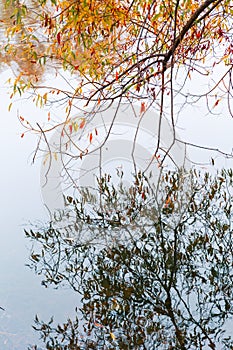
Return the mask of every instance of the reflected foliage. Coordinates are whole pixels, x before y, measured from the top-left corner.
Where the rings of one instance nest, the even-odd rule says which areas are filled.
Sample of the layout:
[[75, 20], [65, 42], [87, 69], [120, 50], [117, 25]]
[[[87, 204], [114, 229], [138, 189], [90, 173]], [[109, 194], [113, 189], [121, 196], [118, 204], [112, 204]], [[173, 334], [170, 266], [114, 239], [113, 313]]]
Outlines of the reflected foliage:
[[141, 175], [137, 176], [134, 186], [128, 191], [121, 189], [116, 190], [105, 177], [101, 183], [101, 202], [93, 204], [92, 209], [85, 207], [84, 202], [70, 197], [67, 200], [67, 210], [49, 224], [48, 228], [26, 232], [26, 236], [34, 242], [29, 264], [42, 278], [42, 285], [63, 286], [67, 284], [80, 294], [81, 306], [77, 308], [77, 318], [57, 325], [52, 321], [46, 323], [36, 318], [34, 328], [41, 334], [45, 349], [209, 349], [233, 349], [233, 336], [227, 332], [226, 325], [232, 315], [233, 285], [232, 193], [233, 187], [233, 171], [227, 170], [212, 177], [208, 174], [170, 172], [162, 175], [157, 189], [152, 189]]

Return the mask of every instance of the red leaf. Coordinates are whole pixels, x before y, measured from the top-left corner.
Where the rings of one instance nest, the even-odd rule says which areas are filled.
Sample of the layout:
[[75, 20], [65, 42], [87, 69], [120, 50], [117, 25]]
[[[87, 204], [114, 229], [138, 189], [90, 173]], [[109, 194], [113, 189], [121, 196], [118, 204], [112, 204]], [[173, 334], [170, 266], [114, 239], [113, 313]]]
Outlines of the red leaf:
[[22, 139], [24, 137], [24, 133], [22, 133], [21, 136]]
[[217, 31], [217, 32], [220, 37], [223, 36], [223, 32], [221, 28], [220, 27]]
[[115, 78], [117, 82], [119, 78], [119, 73], [116, 71]]
[[59, 31], [57, 34], [57, 41], [60, 46], [61, 43], [61, 34]]
[[71, 134], [73, 129], [72, 125], [71, 123], [69, 126], [69, 130]]
[[92, 133], [90, 133], [89, 138], [90, 144], [92, 141], [93, 137]]
[[217, 106], [219, 104], [220, 100], [221, 99], [217, 99], [213, 107], [213, 108]]

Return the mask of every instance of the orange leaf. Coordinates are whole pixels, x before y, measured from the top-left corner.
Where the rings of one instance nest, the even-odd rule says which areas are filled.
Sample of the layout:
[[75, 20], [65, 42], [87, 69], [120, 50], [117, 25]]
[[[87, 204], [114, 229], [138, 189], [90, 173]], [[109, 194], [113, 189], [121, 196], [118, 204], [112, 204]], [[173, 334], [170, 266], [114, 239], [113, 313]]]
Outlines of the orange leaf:
[[119, 74], [116, 70], [115, 77], [115, 78], [117, 82], [119, 78]]
[[94, 321], [94, 325], [97, 327], [103, 328], [103, 325], [99, 323], [95, 322]]
[[146, 108], [145, 102], [141, 102], [141, 105], [140, 114], [143, 114], [145, 112]]
[[172, 202], [170, 197], [169, 197], [166, 199], [165, 206], [166, 207]]
[[85, 119], [82, 119], [81, 124], [80, 122], [79, 128], [82, 129], [85, 125]]

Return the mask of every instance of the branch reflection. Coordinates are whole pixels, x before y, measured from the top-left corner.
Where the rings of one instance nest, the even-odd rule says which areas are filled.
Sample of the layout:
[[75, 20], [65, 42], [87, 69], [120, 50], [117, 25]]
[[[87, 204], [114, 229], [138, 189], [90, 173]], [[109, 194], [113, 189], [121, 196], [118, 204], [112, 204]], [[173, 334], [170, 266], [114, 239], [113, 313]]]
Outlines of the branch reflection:
[[62, 324], [56, 325], [52, 319], [47, 324], [36, 317], [34, 327], [41, 335], [45, 349], [204, 349], [233, 349], [233, 336], [227, 331], [227, 325], [232, 314], [233, 286], [232, 192], [233, 182], [233, 172], [227, 169], [214, 177], [195, 173], [171, 172], [163, 174], [157, 190], [150, 189], [146, 180], [140, 173], [136, 178], [135, 183], [129, 191], [114, 188], [105, 177], [101, 183], [101, 202], [96, 201], [92, 208], [86, 209], [85, 203], [90, 203], [90, 194], [84, 194], [81, 201], [67, 197], [67, 210], [56, 217], [47, 228], [27, 231], [26, 236], [32, 241], [33, 245], [30, 261], [30, 267], [43, 278], [42, 285], [47, 286], [52, 285], [56, 287], [68, 285], [80, 295], [81, 304], [77, 306], [77, 317], [73, 320], [69, 319]]

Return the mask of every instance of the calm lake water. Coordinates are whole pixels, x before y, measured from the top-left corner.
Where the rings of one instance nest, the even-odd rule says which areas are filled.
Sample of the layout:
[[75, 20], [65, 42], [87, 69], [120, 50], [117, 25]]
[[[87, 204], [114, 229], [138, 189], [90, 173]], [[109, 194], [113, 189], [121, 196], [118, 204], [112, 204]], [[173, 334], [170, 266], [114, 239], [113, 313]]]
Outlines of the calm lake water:
[[[38, 337], [31, 327], [35, 316], [37, 314], [48, 320], [52, 315], [60, 321], [72, 314], [76, 305], [77, 297], [71, 290], [54, 290], [41, 287], [39, 278], [25, 266], [29, 258], [28, 242], [25, 241], [24, 230], [30, 222], [47, 221], [48, 217], [42, 201], [40, 190], [40, 161], [35, 166], [31, 166], [31, 153], [35, 146], [35, 137], [20, 138], [21, 127], [17, 119], [17, 110], [13, 109], [9, 114], [7, 110], [8, 106], [5, 88], [1, 87], [0, 92], [1, 102], [0, 155], [1, 170], [0, 175], [0, 192], [1, 196], [0, 213], [0, 306], [6, 310], [0, 310], [0, 349], [7, 350], [26, 350], [29, 343], [33, 344]], [[2, 83], [7, 79], [2, 75]]]
[[[25, 238], [24, 229], [30, 228], [31, 224], [42, 228], [49, 217], [44, 207], [40, 187], [40, 162], [31, 165], [32, 153], [36, 146], [35, 135], [27, 135], [22, 139], [20, 138], [21, 130], [17, 118], [17, 109], [13, 107], [11, 113], [7, 113], [7, 104], [1, 106], [1, 113], [2, 125], [0, 131], [0, 160], [1, 164], [0, 181], [1, 204], [0, 217], [0, 306], [6, 310], [0, 310], [0, 350], [26, 350], [30, 344], [40, 344], [38, 332], [34, 331], [32, 327], [36, 315], [45, 322], [49, 322], [50, 318], [54, 317], [55, 324], [65, 322], [69, 317], [74, 318], [76, 314], [75, 308], [80, 306], [80, 296], [66, 285], [65, 288], [54, 289], [48, 285], [48, 289], [40, 285], [43, 277], [37, 276], [25, 265], [29, 263], [30, 249], [30, 244]], [[116, 288], [124, 290], [124, 300], [111, 298], [111, 303], [103, 301], [103, 315], [107, 306], [111, 311], [110, 318], [114, 319], [121, 306], [132, 293], [131, 287], [126, 287], [130, 277], [125, 275], [126, 286], [117, 285]], [[108, 274], [111, 274], [110, 264], [103, 255], [103, 263], [108, 273], [105, 277], [105, 271], [101, 270], [102, 262], [97, 264], [96, 274], [101, 276], [101, 287], [107, 293], [105, 297], [109, 297], [108, 292], [109, 285]], [[136, 312], [135, 316], [140, 329], [147, 323], [147, 319], [151, 318], [148, 305], [147, 311], [142, 314]], [[119, 349], [114, 342], [116, 336], [121, 336], [119, 329], [115, 334], [112, 329], [106, 329], [109, 343], [109, 349]], [[104, 333], [102, 324], [97, 322], [102, 315], [97, 315], [93, 321], [96, 328], [96, 334], [101, 340]], [[88, 299], [88, 288], [95, 291], [99, 288], [93, 281], [89, 281], [84, 287], [85, 298]], [[110, 254], [106, 257], [110, 260], [119, 259], [119, 252], [106, 252]], [[86, 307], [87, 316], [92, 308], [96, 308], [94, 296], [93, 302]], [[0, 92], [1, 100], [5, 102], [6, 94], [5, 88], [1, 88]], [[35, 118], [39, 117], [39, 112], [31, 107], [26, 112], [35, 114]], [[227, 323], [228, 332], [231, 333], [233, 323]], [[98, 349], [105, 349], [100, 341]], [[140, 304], [144, 302], [139, 300], [138, 305], [140, 312]], [[131, 252], [126, 251], [125, 256]], [[89, 256], [95, 258], [95, 254]], [[157, 349], [163, 349], [162, 345]], [[135, 323], [132, 327], [136, 329]], [[141, 341], [139, 336], [137, 342]], [[117, 266], [113, 266], [117, 271]], [[141, 293], [146, 292], [141, 289]], [[140, 293], [135, 296], [140, 297]], [[40, 349], [44, 349], [43, 344]]]

